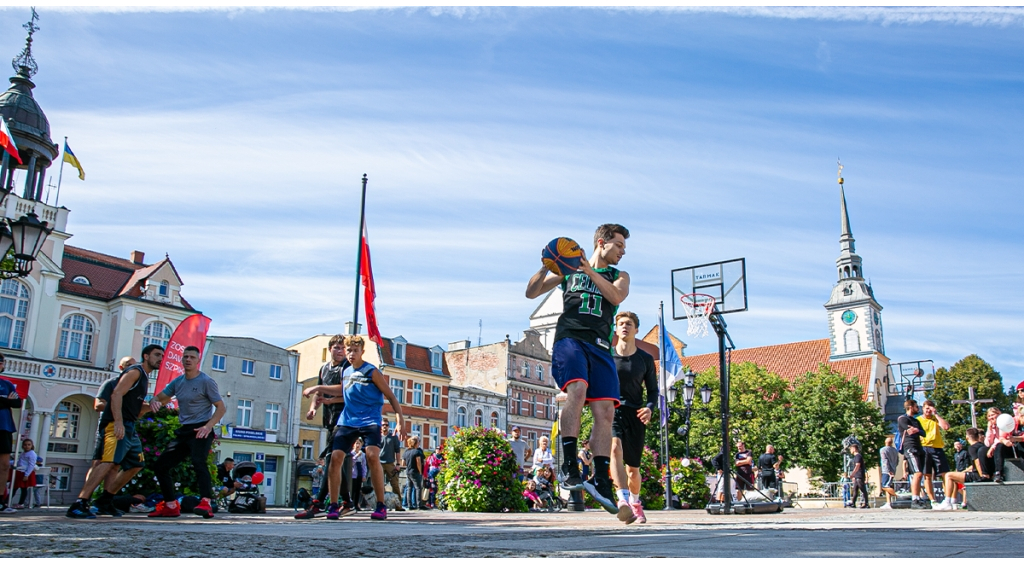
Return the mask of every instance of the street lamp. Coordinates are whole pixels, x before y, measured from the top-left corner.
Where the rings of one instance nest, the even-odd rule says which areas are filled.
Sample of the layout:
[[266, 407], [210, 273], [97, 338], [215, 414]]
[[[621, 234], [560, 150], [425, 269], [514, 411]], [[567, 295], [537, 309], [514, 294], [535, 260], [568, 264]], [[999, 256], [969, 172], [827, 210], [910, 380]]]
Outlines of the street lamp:
[[701, 387], [700, 392], [702, 401], [705, 405], [710, 403], [713, 390], [712, 388], [705, 384], [705, 385]]
[[0, 278], [6, 279], [28, 276], [31, 272], [33, 263], [36, 259], [46, 238], [54, 230], [44, 221], [40, 221], [33, 211], [15, 221], [7, 220], [0, 221], [0, 260], [6, 257], [13, 247], [14, 270], [0, 270]]

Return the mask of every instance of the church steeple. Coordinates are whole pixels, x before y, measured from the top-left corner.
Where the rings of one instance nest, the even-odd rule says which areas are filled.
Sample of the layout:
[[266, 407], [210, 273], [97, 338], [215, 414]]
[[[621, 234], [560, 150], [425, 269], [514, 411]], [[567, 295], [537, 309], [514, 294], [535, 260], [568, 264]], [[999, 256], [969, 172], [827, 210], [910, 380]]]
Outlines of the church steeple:
[[872, 288], [864, 279], [861, 258], [856, 252], [845, 194], [842, 172], [843, 166], [839, 163], [838, 183], [840, 187], [841, 225], [840, 254], [837, 260], [838, 280], [825, 307], [828, 313], [831, 342], [831, 360], [860, 356], [876, 353], [884, 354], [881, 314], [882, 307], [875, 299]]
[[841, 226], [840, 246], [841, 250], [840, 255], [836, 262], [840, 281], [850, 279], [863, 280], [862, 262], [861, 257], [855, 252], [855, 241], [852, 233], [845, 195], [842, 173], [843, 166], [840, 161], [838, 165], [838, 182], [840, 186], [841, 206]]

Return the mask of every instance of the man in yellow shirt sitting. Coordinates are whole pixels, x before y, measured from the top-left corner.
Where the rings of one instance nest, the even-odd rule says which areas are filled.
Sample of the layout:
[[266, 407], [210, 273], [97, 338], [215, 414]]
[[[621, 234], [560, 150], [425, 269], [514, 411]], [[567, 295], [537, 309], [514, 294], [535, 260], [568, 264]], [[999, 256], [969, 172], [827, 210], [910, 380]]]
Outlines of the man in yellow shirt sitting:
[[925, 456], [924, 471], [926, 492], [931, 503], [935, 504], [933, 481], [937, 478], [941, 481], [945, 474], [950, 471], [949, 463], [944, 451], [944, 441], [942, 432], [950, 428], [950, 424], [937, 413], [933, 400], [926, 400], [923, 404], [923, 412], [918, 419], [924, 431], [921, 441]]

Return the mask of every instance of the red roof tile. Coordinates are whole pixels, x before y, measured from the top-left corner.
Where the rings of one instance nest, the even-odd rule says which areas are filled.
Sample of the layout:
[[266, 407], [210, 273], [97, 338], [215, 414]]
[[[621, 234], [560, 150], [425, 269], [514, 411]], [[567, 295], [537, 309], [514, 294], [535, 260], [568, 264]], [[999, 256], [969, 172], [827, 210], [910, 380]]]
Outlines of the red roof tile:
[[[823, 363], [835, 370], [858, 382], [867, 396], [872, 374], [873, 356], [829, 362], [830, 350], [830, 339], [817, 340], [733, 350], [730, 359], [732, 364], [751, 362], [781, 377], [792, 384], [797, 378], [808, 372], [817, 371], [819, 365]], [[717, 368], [719, 363], [718, 352], [681, 358], [682, 364], [698, 374], [710, 368]]]
[[[430, 349], [422, 346], [406, 343], [405, 352], [405, 367], [409, 369], [429, 373], [434, 373], [430, 363]], [[392, 339], [384, 338], [385, 346], [381, 348], [384, 363], [390, 365], [395, 365], [391, 355]], [[447, 362], [444, 354], [442, 352], [442, 374], [450, 377]]]
[[[62, 266], [66, 276], [58, 283], [61, 292], [95, 298], [107, 301], [119, 296], [133, 297], [137, 298], [143, 296], [143, 288], [146, 278], [162, 266], [164, 262], [174, 265], [166, 258], [150, 266], [137, 264], [129, 260], [65, 244]], [[90, 285], [79, 284], [72, 281], [78, 276], [83, 276], [89, 280]], [[186, 309], [195, 311], [191, 305], [181, 296], [182, 306]]]

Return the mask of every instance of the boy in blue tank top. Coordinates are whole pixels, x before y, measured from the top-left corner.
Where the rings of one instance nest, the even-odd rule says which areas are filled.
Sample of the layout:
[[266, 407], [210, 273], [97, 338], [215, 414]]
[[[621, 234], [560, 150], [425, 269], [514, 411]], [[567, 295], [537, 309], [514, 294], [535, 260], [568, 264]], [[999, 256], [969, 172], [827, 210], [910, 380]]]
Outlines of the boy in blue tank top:
[[342, 384], [332, 385], [319, 385], [308, 388], [302, 393], [307, 397], [315, 393], [344, 396], [346, 406], [339, 417], [332, 439], [329, 486], [329, 505], [326, 517], [331, 520], [337, 520], [347, 509], [338, 503], [340, 491], [342, 465], [347, 453], [351, 451], [356, 440], [363, 439], [373, 487], [377, 501], [376, 510], [370, 515], [373, 520], [386, 520], [387, 510], [384, 501], [384, 475], [380, 459], [382, 411], [385, 398], [397, 415], [397, 436], [401, 441], [404, 420], [400, 404], [392, 392], [384, 375], [373, 365], [363, 360], [364, 342], [360, 336], [350, 335], [344, 341], [346, 358], [351, 365], [343, 370]]

